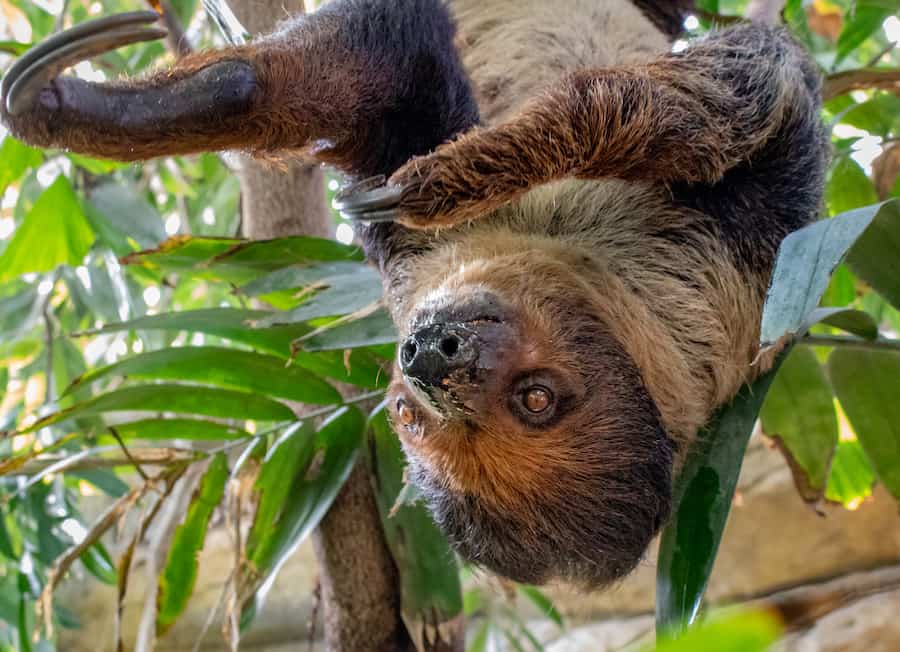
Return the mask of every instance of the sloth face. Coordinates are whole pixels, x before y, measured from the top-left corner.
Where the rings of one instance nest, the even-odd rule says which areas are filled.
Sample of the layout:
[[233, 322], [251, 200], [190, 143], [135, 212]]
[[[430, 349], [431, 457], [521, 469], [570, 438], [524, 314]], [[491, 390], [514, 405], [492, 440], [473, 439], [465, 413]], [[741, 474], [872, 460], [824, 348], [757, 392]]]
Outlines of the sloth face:
[[558, 579], [593, 589], [619, 579], [634, 568], [670, 510], [673, 446], [660, 423], [658, 413], [633, 362], [596, 315], [589, 292], [579, 293], [579, 283], [551, 265], [540, 288], [526, 285], [520, 279], [536, 277], [508, 267], [484, 270], [482, 278], [446, 283], [412, 310], [388, 398], [393, 420], [409, 459], [409, 479], [420, 488], [440, 528], [463, 558], [517, 581], [535, 583]]

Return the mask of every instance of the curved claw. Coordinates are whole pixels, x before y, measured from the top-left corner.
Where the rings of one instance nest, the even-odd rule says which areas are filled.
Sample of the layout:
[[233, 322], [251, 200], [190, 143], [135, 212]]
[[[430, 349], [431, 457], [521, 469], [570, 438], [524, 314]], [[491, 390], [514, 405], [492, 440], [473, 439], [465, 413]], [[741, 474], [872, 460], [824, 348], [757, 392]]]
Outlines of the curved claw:
[[403, 196], [404, 187], [395, 185], [385, 185], [384, 175], [366, 179], [342, 190], [334, 197], [333, 206], [346, 219], [354, 221], [377, 222], [392, 221], [399, 217], [398, 207]]
[[57, 34], [29, 50], [17, 60], [0, 83], [0, 95], [8, 113], [13, 116], [23, 113], [31, 107], [41, 90], [66, 68], [78, 62], [128, 44], [159, 39], [168, 33], [163, 29], [145, 27], [159, 20], [159, 15], [151, 10], [119, 14], [86, 22]]

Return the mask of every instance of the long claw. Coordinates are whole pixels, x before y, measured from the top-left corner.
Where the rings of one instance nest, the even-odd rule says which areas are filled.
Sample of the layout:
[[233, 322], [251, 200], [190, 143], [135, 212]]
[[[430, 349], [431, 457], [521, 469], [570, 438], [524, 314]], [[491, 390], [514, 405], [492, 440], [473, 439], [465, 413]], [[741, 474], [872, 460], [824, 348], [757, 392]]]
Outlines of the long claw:
[[83, 23], [58, 34], [29, 50], [12, 66], [0, 84], [0, 95], [6, 103], [7, 112], [14, 116], [29, 109], [42, 89], [66, 68], [78, 62], [125, 45], [162, 38], [167, 32], [160, 28], [150, 28], [144, 27], [160, 19], [157, 13], [150, 11], [141, 11], [115, 15]]
[[397, 208], [403, 196], [403, 187], [394, 185], [382, 185], [386, 182], [382, 176], [367, 179], [344, 189], [336, 195], [333, 201], [333, 206], [347, 219], [357, 221], [375, 222], [395, 220], [398, 216]]

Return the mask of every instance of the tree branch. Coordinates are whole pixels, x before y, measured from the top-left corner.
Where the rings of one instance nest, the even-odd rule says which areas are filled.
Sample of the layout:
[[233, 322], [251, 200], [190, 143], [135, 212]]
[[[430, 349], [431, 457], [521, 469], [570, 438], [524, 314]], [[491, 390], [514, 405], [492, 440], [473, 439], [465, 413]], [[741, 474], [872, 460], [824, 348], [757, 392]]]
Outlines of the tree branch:
[[752, 21], [770, 25], [776, 24], [779, 20], [780, 16], [785, 4], [785, 0], [750, 0], [745, 13], [746, 17]]
[[900, 69], [885, 69], [864, 68], [845, 71], [827, 76], [823, 84], [822, 97], [826, 101], [854, 90], [861, 90], [874, 88], [891, 92], [900, 96]]
[[900, 340], [896, 339], [880, 338], [873, 340], [868, 340], [852, 336], [807, 334], [800, 341], [801, 344], [809, 346], [822, 346], [852, 348], [856, 348], [870, 350], [881, 350], [900, 351]]

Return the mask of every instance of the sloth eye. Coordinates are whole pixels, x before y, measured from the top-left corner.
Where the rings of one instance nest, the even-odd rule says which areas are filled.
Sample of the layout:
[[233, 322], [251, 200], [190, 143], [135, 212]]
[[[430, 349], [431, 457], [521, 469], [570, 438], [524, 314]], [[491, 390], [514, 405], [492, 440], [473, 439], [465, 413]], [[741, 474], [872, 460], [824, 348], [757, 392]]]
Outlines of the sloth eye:
[[526, 389], [523, 393], [522, 402], [526, 410], [533, 414], [540, 414], [546, 411], [553, 403], [553, 393], [547, 388], [540, 385], [535, 385]]

